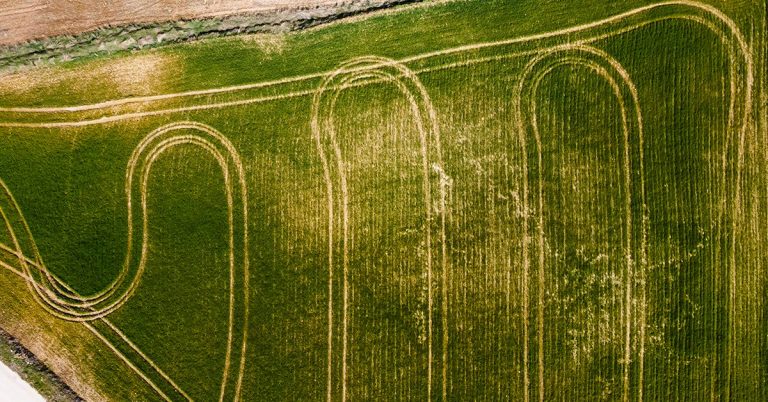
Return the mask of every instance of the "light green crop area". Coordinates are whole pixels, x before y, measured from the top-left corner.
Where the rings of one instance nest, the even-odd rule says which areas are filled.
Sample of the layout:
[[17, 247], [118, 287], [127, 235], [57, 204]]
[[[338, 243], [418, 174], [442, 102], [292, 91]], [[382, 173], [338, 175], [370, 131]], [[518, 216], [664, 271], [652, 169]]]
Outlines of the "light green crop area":
[[3, 77], [0, 87], [0, 207], [4, 222], [0, 233], [0, 325], [19, 338], [85, 397], [112, 400], [559, 400], [768, 400], [768, 306], [766, 80], [766, 8], [760, 1], [697, 2], [469, 1], [412, 7], [284, 36], [249, 36], [210, 40], [67, 64]]

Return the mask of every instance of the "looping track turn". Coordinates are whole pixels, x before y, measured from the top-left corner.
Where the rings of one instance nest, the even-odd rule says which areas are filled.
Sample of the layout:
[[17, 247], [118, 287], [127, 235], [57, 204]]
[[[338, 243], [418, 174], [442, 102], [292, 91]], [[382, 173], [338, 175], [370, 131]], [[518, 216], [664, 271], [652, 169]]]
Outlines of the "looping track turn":
[[[93, 320], [102, 319], [125, 304], [135, 292], [145, 269], [150, 236], [148, 229], [149, 214], [147, 209], [148, 183], [152, 166], [159, 156], [178, 145], [187, 144], [201, 148], [215, 158], [224, 176], [227, 203], [229, 255], [229, 308], [227, 348], [219, 400], [238, 400], [245, 363], [244, 359], [247, 337], [249, 277], [247, 192], [243, 165], [237, 151], [228, 139], [211, 127], [195, 122], [180, 122], [161, 127], [149, 134], [135, 149], [128, 163], [125, 182], [128, 217], [127, 253], [124, 264], [118, 276], [108, 287], [94, 295], [83, 297], [47, 269], [21, 211], [9, 188], [1, 180], [0, 211], [13, 244], [1, 246], [10, 259], [0, 261], [4, 266], [25, 279], [40, 305], [52, 314], [62, 319], [86, 323]], [[134, 229], [134, 221], [140, 216], [140, 224]], [[235, 291], [239, 287], [243, 292]]]
[[[407, 98], [419, 135], [425, 220], [427, 226], [424, 232], [426, 259], [425, 263], [427, 295], [427, 363], [426, 372], [428, 397], [432, 395], [433, 372], [433, 272], [436, 266], [442, 268], [442, 290], [446, 291], [447, 277], [445, 233], [446, 193], [445, 183], [440, 183], [437, 198], [433, 200], [433, 192], [430, 171], [434, 168], [442, 169], [442, 157], [440, 143], [440, 132], [435, 111], [426, 89], [415, 74], [405, 66], [393, 60], [380, 57], [366, 56], [343, 63], [339, 68], [328, 75], [316, 92], [313, 100], [311, 125], [313, 138], [321, 161], [326, 184], [328, 205], [328, 262], [329, 266], [328, 345], [328, 401], [333, 398], [333, 325], [334, 317], [333, 292], [334, 268], [336, 264], [335, 215], [337, 192], [341, 193], [342, 243], [342, 266], [343, 302], [342, 306], [341, 397], [342, 401], [347, 399], [347, 379], [349, 278], [350, 230], [349, 196], [350, 190], [347, 180], [347, 171], [333, 120], [335, 105], [341, 91], [362, 81], [374, 79], [378, 82], [392, 83]], [[443, 337], [442, 349], [442, 395], [446, 396], [447, 337]], [[437, 240], [433, 240], [431, 224], [435, 218], [432, 211], [432, 204], [439, 205], [437, 216], [440, 232]], [[435, 262], [433, 244], [440, 244], [441, 261]], [[442, 310], [447, 311], [447, 297], [442, 297]], [[443, 314], [443, 328], [447, 325]]]

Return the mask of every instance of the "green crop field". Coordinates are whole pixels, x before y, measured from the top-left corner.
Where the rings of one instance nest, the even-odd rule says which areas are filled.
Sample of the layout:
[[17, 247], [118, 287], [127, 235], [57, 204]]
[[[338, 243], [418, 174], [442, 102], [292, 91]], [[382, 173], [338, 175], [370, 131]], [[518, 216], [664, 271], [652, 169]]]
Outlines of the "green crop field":
[[0, 212], [0, 326], [16, 337], [88, 400], [240, 400], [244, 401], [345, 400], [703, 400], [768, 401], [768, 173], [768, 125], [766, 121], [766, 6], [764, 1], [493, 1], [467, 0], [412, 6], [282, 36], [258, 35], [205, 40], [27, 70], [0, 78]]

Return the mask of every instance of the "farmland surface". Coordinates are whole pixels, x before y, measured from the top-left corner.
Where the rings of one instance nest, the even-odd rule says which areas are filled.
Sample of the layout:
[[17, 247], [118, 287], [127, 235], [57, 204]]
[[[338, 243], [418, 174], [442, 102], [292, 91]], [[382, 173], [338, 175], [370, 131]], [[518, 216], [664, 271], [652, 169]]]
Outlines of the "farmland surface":
[[766, 5], [763, 1], [565, 2], [467, 0], [404, 8], [288, 35], [254, 35], [207, 40], [29, 70], [0, 78], [0, 326], [20, 340], [86, 400], [719, 400], [764, 401], [768, 399], [768, 161], [766, 110]]

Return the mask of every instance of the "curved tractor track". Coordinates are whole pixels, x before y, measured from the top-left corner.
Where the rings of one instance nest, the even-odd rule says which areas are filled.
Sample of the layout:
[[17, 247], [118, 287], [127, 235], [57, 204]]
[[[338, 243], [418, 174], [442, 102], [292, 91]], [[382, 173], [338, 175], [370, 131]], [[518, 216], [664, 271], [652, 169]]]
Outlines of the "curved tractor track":
[[[237, 399], [242, 381], [247, 334], [249, 262], [248, 258], [247, 197], [243, 165], [235, 148], [226, 138], [213, 128], [199, 123], [182, 122], [164, 126], [150, 133], [135, 149], [128, 163], [125, 182], [128, 216], [127, 252], [124, 265], [114, 281], [96, 294], [83, 297], [48, 270], [37, 247], [19, 206], [5, 183], [0, 181], [3, 192], [0, 198], [0, 212], [14, 244], [1, 246], [15, 261], [0, 261], [4, 266], [25, 279], [38, 303], [51, 314], [65, 320], [82, 322], [95, 332], [89, 322], [103, 319], [126, 303], [137, 289], [146, 266], [149, 241], [147, 201], [149, 196], [147, 185], [154, 162], [165, 152], [181, 144], [196, 146], [210, 154], [217, 162], [224, 175], [229, 233], [229, 308], [227, 349], [221, 387], [221, 400]], [[148, 362], [183, 396], [190, 399], [172, 380], [147, 358]], [[236, 323], [243, 323], [243, 331], [235, 331]], [[112, 324], [104, 320], [118, 335], [122, 335]], [[242, 292], [237, 292], [236, 284], [242, 281]], [[134, 348], [133, 344], [123, 335], [124, 341]], [[156, 390], [168, 398], [157, 386], [153, 385]]]

